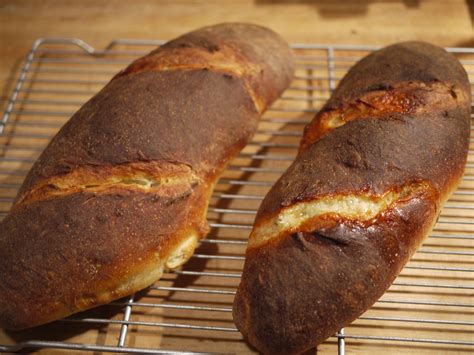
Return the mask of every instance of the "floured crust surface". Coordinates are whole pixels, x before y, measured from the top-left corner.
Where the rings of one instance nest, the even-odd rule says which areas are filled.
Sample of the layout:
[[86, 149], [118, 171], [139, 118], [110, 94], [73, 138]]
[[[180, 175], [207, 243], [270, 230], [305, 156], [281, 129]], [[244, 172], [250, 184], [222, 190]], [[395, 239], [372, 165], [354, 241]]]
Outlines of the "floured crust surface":
[[364, 58], [349, 71], [324, 107], [305, 129], [298, 156], [265, 197], [258, 211], [247, 249], [244, 270], [234, 303], [233, 314], [236, 325], [250, 343], [265, 353], [299, 353], [314, 347], [361, 315], [383, 294], [432, 228], [442, 206], [461, 179], [468, 152], [470, 125], [470, 88], [467, 76], [460, 63], [444, 50], [425, 43], [408, 42], [387, 47]]

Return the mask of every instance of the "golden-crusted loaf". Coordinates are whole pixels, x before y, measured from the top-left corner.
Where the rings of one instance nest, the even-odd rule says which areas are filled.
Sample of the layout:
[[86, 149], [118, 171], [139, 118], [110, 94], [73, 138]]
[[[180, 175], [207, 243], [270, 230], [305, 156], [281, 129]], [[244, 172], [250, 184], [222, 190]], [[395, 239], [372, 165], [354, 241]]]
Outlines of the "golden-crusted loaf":
[[228, 162], [243, 148], [255, 131], [260, 114], [275, 100], [290, 83], [293, 73], [291, 53], [287, 44], [275, 33], [260, 26], [248, 24], [223, 24], [200, 29], [177, 38], [133, 63], [115, 77], [71, 118], [53, 139], [32, 168], [20, 190], [10, 213], [0, 224], [0, 326], [8, 328], [23, 328], [38, 325], [125, 296], [148, 286], [160, 277], [164, 268], [174, 268], [185, 262], [192, 254], [197, 243], [207, 232], [206, 213], [213, 186]]
[[236, 325], [250, 343], [264, 353], [298, 353], [312, 348], [361, 315], [384, 293], [434, 225], [442, 204], [461, 180], [468, 151], [471, 93], [467, 74], [457, 60], [441, 48], [422, 42], [406, 42], [387, 47], [371, 54], [355, 65], [343, 79], [327, 103], [305, 130], [297, 158], [266, 196], [258, 212], [248, 245], [243, 275], [234, 303], [233, 315]]

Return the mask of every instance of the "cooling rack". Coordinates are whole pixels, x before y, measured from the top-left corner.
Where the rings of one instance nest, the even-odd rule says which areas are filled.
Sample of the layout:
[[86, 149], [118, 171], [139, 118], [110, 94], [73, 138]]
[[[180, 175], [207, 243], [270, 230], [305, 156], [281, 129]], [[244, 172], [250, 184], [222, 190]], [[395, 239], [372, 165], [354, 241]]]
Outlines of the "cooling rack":
[[[246, 240], [256, 211], [262, 198], [273, 183], [294, 159], [303, 127], [316, 113], [344, 74], [358, 59], [377, 48], [373, 46], [292, 45], [297, 63], [295, 80], [287, 91], [264, 115], [254, 139], [230, 165], [217, 185], [211, 201], [208, 216], [211, 228], [210, 236], [201, 242], [193, 258], [180, 269], [166, 274], [150, 288], [127, 298], [32, 330], [17, 332], [0, 332], [0, 351], [11, 352], [39, 351], [46, 353], [68, 353], [73, 350], [78, 351], [133, 353], [252, 353], [233, 324], [231, 313], [232, 302], [243, 265]], [[373, 307], [347, 328], [341, 330], [318, 348], [318, 354], [373, 353], [469, 353], [474, 351], [473, 327], [474, 255], [474, 162], [472, 138], [465, 175], [460, 186], [445, 206], [432, 233], [388, 291]], [[80, 39], [68, 38], [44, 38], [36, 41], [25, 59], [9, 101], [5, 105], [0, 127], [0, 218], [4, 218], [25, 175], [50, 138], [81, 105], [107, 83], [113, 75], [135, 58], [148, 52], [164, 42], [157, 40], [115, 40], [103, 50], [97, 50]], [[474, 48], [448, 48], [466, 68], [473, 86], [474, 80]]]

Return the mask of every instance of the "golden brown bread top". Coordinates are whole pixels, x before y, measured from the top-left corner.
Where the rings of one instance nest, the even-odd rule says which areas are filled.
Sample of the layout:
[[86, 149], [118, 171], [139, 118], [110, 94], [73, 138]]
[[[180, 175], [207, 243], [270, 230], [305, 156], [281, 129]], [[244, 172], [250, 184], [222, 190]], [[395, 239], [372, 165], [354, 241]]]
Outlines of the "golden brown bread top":
[[267, 194], [259, 209], [249, 241], [242, 280], [235, 298], [233, 313], [237, 327], [251, 343], [264, 353], [298, 353], [312, 348], [358, 317], [384, 293], [433, 226], [443, 203], [462, 177], [469, 144], [471, 92], [467, 75], [459, 62], [444, 50], [425, 43], [409, 42], [387, 47], [371, 54], [355, 65], [343, 79], [327, 103], [306, 128], [298, 155], [293, 163]]

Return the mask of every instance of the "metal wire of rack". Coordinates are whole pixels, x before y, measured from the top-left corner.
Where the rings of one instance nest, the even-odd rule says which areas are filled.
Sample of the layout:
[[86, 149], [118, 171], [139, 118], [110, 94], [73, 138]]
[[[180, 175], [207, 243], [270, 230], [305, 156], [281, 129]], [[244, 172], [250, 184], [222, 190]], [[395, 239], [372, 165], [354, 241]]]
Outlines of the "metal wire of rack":
[[[165, 274], [162, 279], [148, 289], [122, 300], [31, 330], [20, 332], [0, 332], [0, 352], [22, 352], [36, 350], [47, 352], [89, 351], [131, 353], [220, 353], [251, 352], [232, 323], [231, 306], [243, 264], [247, 236], [260, 201], [273, 183], [294, 159], [302, 130], [328, 97], [344, 74], [358, 59], [377, 48], [376, 46], [311, 45], [295, 44], [293, 48], [297, 64], [295, 79], [290, 88], [264, 115], [254, 139], [229, 166], [217, 185], [210, 204], [208, 216], [211, 228], [209, 237], [203, 240], [192, 259], [180, 269]], [[446, 205], [432, 233], [388, 291], [374, 306], [350, 326], [340, 331], [317, 349], [320, 354], [371, 353], [468, 353], [474, 351], [473, 326], [474, 305], [472, 298], [474, 287], [474, 161], [472, 138], [464, 180]], [[43, 38], [35, 41], [24, 62], [0, 123], [0, 218], [4, 218], [25, 175], [48, 141], [75, 111], [125, 65], [164, 42], [160, 40], [115, 40], [103, 50], [97, 50], [82, 40], [73, 38]], [[474, 48], [448, 48], [464, 65], [474, 86]]]

